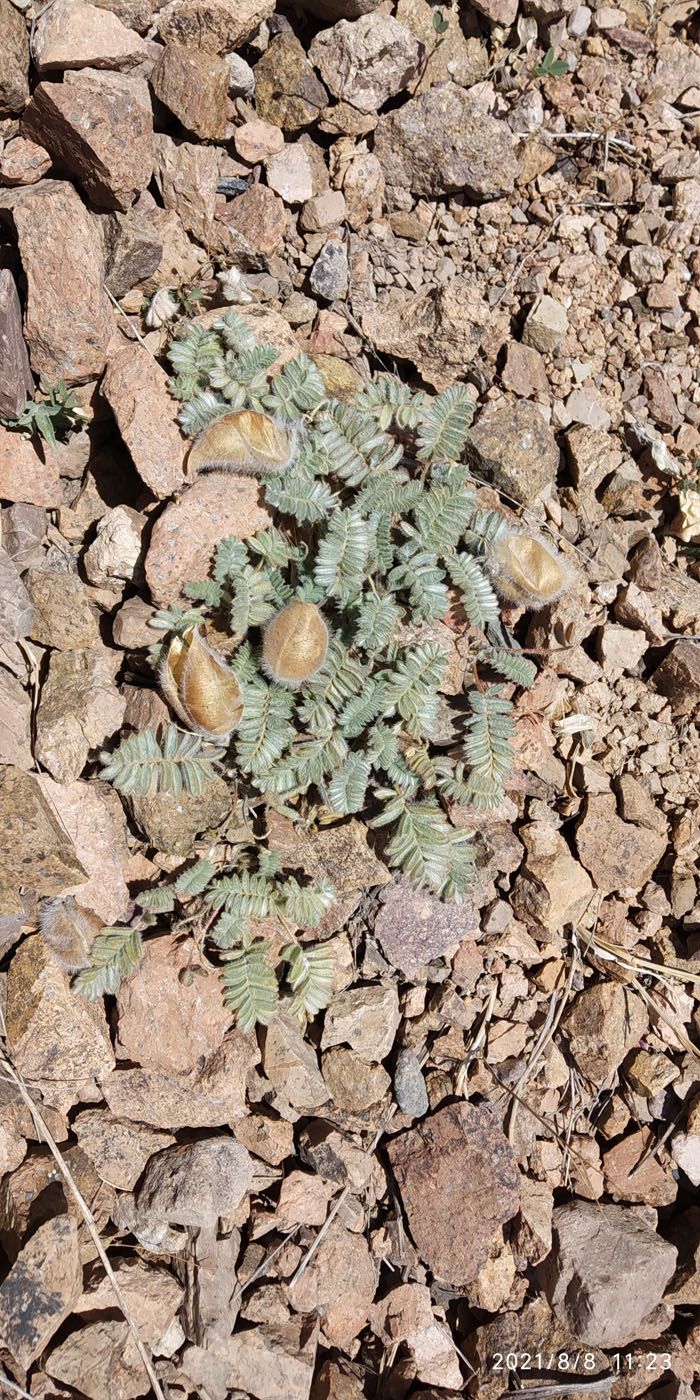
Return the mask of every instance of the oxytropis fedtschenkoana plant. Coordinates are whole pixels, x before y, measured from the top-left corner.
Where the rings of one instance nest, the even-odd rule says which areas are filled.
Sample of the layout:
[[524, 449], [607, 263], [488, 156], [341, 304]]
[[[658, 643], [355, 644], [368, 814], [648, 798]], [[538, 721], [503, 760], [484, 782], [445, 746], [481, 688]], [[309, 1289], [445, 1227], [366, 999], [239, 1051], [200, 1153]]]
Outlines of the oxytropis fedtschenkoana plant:
[[[471, 888], [473, 864], [470, 833], [450, 824], [451, 805], [489, 808], [499, 803], [512, 758], [513, 719], [502, 681], [528, 687], [536, 671], [501, 621], [498, 596], [539, 607], [554, 600], [568, 583], [567, 567], [555, 549], [537, 536], [514, 532], [499, 513], [477, 508], [473, 480], [461, 460], [474, 408], [464, 385], [456, 385], [436, 397], [414, 392], [390, 375], [378, 375], [348, 404], [329, 397], [315, 363], [302, 354], [269, 379], [275, 347], [258, 345], [242, 318], [229, 310], [210, 329], [193, 324], [171, 345], [172, 393], [183, 402], [179, 422], [194, 439], [188, 458], [189, 475], [213, 471], [255, 475], [275, 523], [244, 541], [226, 537], [217, 547], [210, 577], [185, 586], [192, 606], [159, 612], [152, 623], [164, 633], [151, 655], [164, 694], [181, 724], [132, 736], [104, 760], [102, 774], [125, 794], [198, 793], [215, 774], [226, 776], [251, 828], [251, 841], [228, 866], [200, 859], [173, 881], [139, 896], [143, 919], [130, 927], [102, 931], [76, 984], [87, 996], [113, 990], [141, 956], [141, 929], [172, 913], [194, 931], [198, 949], [220, 964], [226, 1002], [244, 1028], [270, 1023], [286, 984], [294, 1013], [311, 1016], [330, 1001], [334, 964], [323, 944], [296, 940], [293, 932], [318, 926], [335, 897], [331, 882], [306, 883], [280, 868], [280, 856], [264, 847], [265, 811], [274, 807], [308, 835], [320, 824], [359, 816], [371, 831], [384, 861], [445, 901], [463, 901]], [[431, 636], [431, 625], [449, 615], [468, 648], [464, 694], [451, 701], [454, 741], [447, 749], [435, 733], [448, 654]], [[252, 936], [248, 921], [273, 915], [290, 931], [283, 946]], [[224, 630], [233, 640], [226, 660], [212, 640]]]

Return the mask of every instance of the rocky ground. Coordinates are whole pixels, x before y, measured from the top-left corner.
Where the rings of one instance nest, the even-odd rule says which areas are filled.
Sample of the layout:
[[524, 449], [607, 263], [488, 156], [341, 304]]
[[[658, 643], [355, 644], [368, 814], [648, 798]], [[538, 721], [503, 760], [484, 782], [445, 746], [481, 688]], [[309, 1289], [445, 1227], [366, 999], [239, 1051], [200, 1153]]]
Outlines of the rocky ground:
[[[0, 874], [4, 1042], [0, 1118], [0, 1392], [120, 1400], [153, 1392], [172, 1400], [342, 1400], [562, 1394], [690, 1400], [700, 1373], [700, 902], [700, 728], [700, 490], [700, 27], [693, 0], [591, 6], [568, 0], [486, 0], [434, 9], [427, 0], [214, 0], [55, 0], [47, 6], [0, 0], [0, 414], [13, 421], [36, 391], [71, 386], [79, 412], [54, 445], [0, 426]], [[314, 834], [304, 852], [308, 874], [331, 873], [338, 897], [322, 927], [336, 954], [336, 999], [306, 1035], [285, 1015], [258, 1037], [231, 1027], [216, 978], [191, 977], [192, 950], [180, 933], [149, 939], [139, 972], [105, 1003], [80, 1000], [39, 932], [39, 910], [89, 910], [99, 927], [131, 918], [135, 893], [226, 838], [230, 806], [223, 783], [167, 812], [143, 799], [128, 806], [96, 774], [99, 748], [168, 715], [145, 660], [154, 608], [177, 601], [184, 581], [204, 576], [218, 539], [249, 534], [270, 518], [246, 484], [211, 475], [190, 486], [163, 354], [177, 325], [229, 303], [287, 360], [305, 349], [341, 397], [381, 366], [429, 393], [466, 380], [479, 403], [468, 458], [489, 502], [553, 532], [573, 565], [572, 587], [554, 608], [507, 618], [539, 662], [535, 686], [517, 699], [518, 764], [502, 809], [476, 815], [479, 878], [472, 911], [445, 905], [390, 875], [357, 819]], [[454, 639], [448, 694], [459, 692], [465, 667]]]

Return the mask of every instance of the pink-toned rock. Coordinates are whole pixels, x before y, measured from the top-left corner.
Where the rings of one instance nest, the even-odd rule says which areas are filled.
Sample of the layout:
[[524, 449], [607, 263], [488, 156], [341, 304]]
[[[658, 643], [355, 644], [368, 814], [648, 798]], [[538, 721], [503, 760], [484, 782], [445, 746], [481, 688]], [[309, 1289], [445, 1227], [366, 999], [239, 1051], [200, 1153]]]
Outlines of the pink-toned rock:
[[266, 176], [268, 185], [288, 204], [300, 204], [310, 199], [314, 191], [314, 183], [311, 163], [308, 153], [301, 142], [287, 144], [282, 151], [268, 159], [266, 166]]
[[117, 1057], [169, 1072], [181, 1073], [196, 1069], [219, 1048], [232, 1019], [223, 1004], [220, 985], [216, 977], [195, 977], [188, 986], [181, 981], [181, 973], [188, 965], [191, 950], [173, 934], [149, 941], [145, 949], [138, 976], [123, 983], [117, 995], [118, 1035], [116, 1046]]
[[416, 1367], [416, 1378], [424, 1383], [457, 1390], [461, 1388], [462, 1378], [457, 1354], [448, 1329], [434, 1317], [429, 1287], [416, 1283], [405, 1283], [393, 1288], [371, 1311], [370, 1326], [388, 1348], [400, 1343], [406, 1343]]
[[276, 0], [172, 0], [158, 11], [156, 22], [161, 39], [191, 44], [211, 53], [222, 54], [239, 49], [250, 39], [259, 27], [274, 11]]
[[317, 1175], [296, 1170], [289, 1173], [282, 1184], [274, 1219], [276, 1227], [285, 1233], [296, 1225], [321, 1226], [325, 1222], [328, 1206], [328, 1193]]
[[84, 0], [56, 0], [55, 4], [37, 22], [33, 37], [32, 56], [39, 72], [60, 71], [88, 67], [127, 70], [145, 61], [149, 56], [147, 46], [137, 33], [125, 26], [117, 16], [109, 10], [91, 5]]
[[623, 821], [617, 814], [616, 801], [612, 793], [588, 796], [584, 815], [576, 829], [576, 845], [581, 861], [590, 873], [598, 889], [606, 895], [625, 888], [636, 891], [643, 887], [651, 877], [666, 849], [667, 839], [665, 832]]
[[26, 502], [36, 506], [55, 508], [60, 504], [62, 493], [62, 484], [59, 477], [57, 457], [45, 443], [35, 438], [30, 439], [17, 432], [12, 432], [0, 425], [0, 499], [12, 502]]
[[268, 1323], [245, 1329], [238, 1329], [234, 1335], [206, 1347], [188, 1346], [184, 1351], [181, 1364], [184, 1377], [199, 1395], [204, 1391], [215, 1400], [225, 1400], [225, 1396], [251, 1396], [258, 1400], [309, 1400], [317, 1348], [318, 1324], [316, 1320], [294, 1318], [284, 1323]]
[[280, 128], [267, 121], [258, 119], [245, 123], [236, 129], [234, 136], [235, 149], [240, 158], [251, 165], [265, 161], [283, 150], [285, 142], [283, 133]]
[[154, 165], [153, 121], [148, 87], [145, 80], [118, 73], [84, 70], [66, 75], [63, 83], [47, 82], [39, 83], [24, 114], [23, 131], [52, 154], [84, 190], [93, 205], [107, 209], [127, 210], [150, 181]]
[[114, 1060], [103, 1001], [88, 1003], [71, 990], [69, 978], [56, 962], [43, 938], [38, 934], [25, 939], [13, 956], [8, 975], [7, 1006], [7, 1040], [14, 1064], [44, 1097], [46, 1101], [66, 1112], [77, 1102], [97, 1101], [99, 1097], [95, 1080], [112, 1070]]
[[562, 1021], [562, 1028], [568, 1038], [570, 1052], [582, 1074], [595, 1085], [602, 1087], [632, 1048], [637, 1044], [647, 1027], [647, 1013], [643, 1003], [634, 993], [617, 981], [593, 984], [578, 993]]
[[37, 713], [35, 753], [38, 760], [58, 782], [70, 783], [80, 776], [91, 750], [97, 748], [121, 726], [126, 703], [113, 682], [121, 662], [120, 654], [103, 648], [78, 651], [52, 653], [47, 677], [43, 684]]
[[71, 841], [41, 791], [37, 779], [19, 768], [8, 765], [0, 769], [0, 916], [24, 913], [19, 889], [28, 887], [43, 895], [57, 895], [86, 876]]
[[221, 141], [225, 136], [228, 116], [228, 67], [224, 60], [194, 47], [168, 41], [151, 74], [150, 81], [154, 94], [178, 119], [186, 129], [203, 140]]
[[700, 647], [688, 640], [684, 639], [676, 643], [655, 671], [652, 678], [655, 688], [662, 694], [669, 698], [674, 712], [678, 717], [693, 714], [700, 705]]
[[243, 236], [254, 251], [263, 255], [270, 255], [280, 249], [286, 230], [287, 222], [284, 204], [273, 191], [266, 186], [257, 183], [226, 205], [219, 216], [222, 222], [229, 224]]
[[615, 1201], [644, 1203], [653, 1207], [667, 1206], [676, 1199], [678, 1185], [669, 1171], [665, 1170], [656, 1156], [651, 1154], [656, 1145], [656, 1136], [647, 1128], [642, 1128], [621, 1140], [608, 1149], [603, 1158], [606, 1191]]
[[329, 1345], [347, 1350], [366, 1324], [376, 1287], [373, 1265], [365, 1236], [349, 1232], [337, 1219], [332, 1224], [301, 1278], [289, 1291], [289, 1301], [296, 1312], [320, 1314], [323, 1334]]
[[125, 914], [129, 900], [129, 894], [122, 872], [122, 865], [127, 861], [126, 820], [122, 803], [114, 789], [106, 783], [92, 779], [88, 782], [78, 781], [65, 785], [54, 782], [47, 774], [40, 774], [38, 781], [44, 795], [74, 843], [77, 856], [88, 876], [87, 880], [65, 890], [66, 895], [73, 894], [82, 908], [93, 911], [108, 925], [116, 923]]
[[0, 68], [0, 117], [21, 112], [29, 97], [28, 71], [29, 67], [29, 49], [27, 28], [24, 16], [9, 0], [0, 0], [0, 53], [2, 57]]
[[154, 1154], [174, 1144], [175, 1140], [171, 1134], [148, 1128], [142, 1124], [116, 1118], [107, 1108], [86, 1109], [78, 1114], [72, 1126], [81, 1148], [101, 1176], [117, 1188], [126, 1191], [132, 1190], [141, 1176], [148, 1161]]
[[270, 515], [261, 503], [260, 486], [256, 479], [211, 473], [202, 476], [183, 495], [181, 499], [169, 505], [155, 523], [145, 563], [146, 577], [154, 603], [165, 605], [175, 601], [181, 594], [185, 582], [207, 577], [215, 548], [220, 540], [232, 535], [242, 540], [272, 523]]
[[260, 1057], [254, 1035], [245, 1035], [235, 1028], [228, 1032], [220, 1048], [195, 1072], [179, 1075], [144, 1069], [117, 1069], [101, 1078], [101, 1086], [105, 1099], [115, 1116], [170, 1131], [185, 1128], [226, 1126], [246, 1113], [246, 1077]]
[[154, 609], [140, 597], [135, 596], [126, 600], [114, 615], [112, 622], [112, 636], [114, 644], [126, 650], [142, 649], [151, 645], [154, 637], [154, 630], [147, 625], [154, 614]]
[[166, 209], [175, 209], [185, 229], [206, 246], [211, 241], [213, 221], [216, 213], [219, 153], [215, 147], [175, 140], [162, 132], [155, 135], [156, 155], [156, 178]]
[[52, 163], [51, 157], [45, 148], [24, 136], [17, 136], [7, 143], [0, 158], [0, 184], [11, 186], [34, 184], [46, 174]]
[[343, 221], [346, 213], [346, 203], [344, 193], [339, 190], [328, 190], [307, 200], [301, 212], [300, 219], [300, 225], [306, 231], [311, 232], [320, 231]]
[[386, 1148], [397, 1182], [412, 1237], [422, 1260], [436, 1277], [460, 1287], [473, 1281], [488, 1258], [490, 1245], [498, 1229], [518, 1212], [520, 1197], [520, 1178], [515, 1157], [495, 1115], [486, 1105], [461, 1104], [450, 1104], [423, 1120], [420, 1125], [392, 1138]]
[[466, 937], [474, 938], [478, 931], [478, 921], [470, 905], [446, 905], [428, 892], [414, 890], [409, 881], [403, 878], [392, 883], [382, 895], [375, 931], [383, 952], [390, 963], [410, 978], [434, 958], [438, 957]]
[[423, 47], [409, 29], [389, 15], [370, 13], [352, 21], [342, 19], [330, 29], [320, 31], [312, 41], [309, 51], [310, 60], [333, 95], [349, 103], [363, 112], [373, 113], [417, 77]]
[[62, 1387], [69, 1386], [90, 1400], [122, 1400], [147, 1394], [150, 1384], [142, 1361], [137, 1351], [127, 1323], [122, 1319], [99, 1319], [73, 1331], [55, 1347], [46, 1363], [46, 1372]]
[[[136, 1258], [114, 1257], [113, 1267], [121, 1293], [132, 1315], [139, 1318], [139, 1334], [148, 1347], [155, 1347], [173, 1319], [183, 1297], [183, 1287], [167, 1268], [157, 1266], [154, 1262]], [[79, 1315], [113, 1310], [114, 1304], [114, 1293], [111, 1281], [97, 1262], [89, 1271], [83, 1292], [75, 1307], [75, 1313]], [[161, 1148], [167, 1145], [161, 1141]]]
[[67, 1215], [59, 1215], [40, 1226], [22, 1250], [0, 1289], [0, 1337], [15, 1366], [25, 1371], [43, 1351], [50, 1339], [70, 1314], [82, 1290], [82, 1275], [77, 1228]]
[[0, 764], [16, 765], [28, 772], [34, 767], [31, 743], [31, 726], [32, 706], [30, 697], [14, 675], [2, 668], [0, 672]]
[[[67, 181], [41, 180], [38, 184], [0, 193], [0, 221], [14, 226], [27, 285], [25, 331], [32, 367], [46, 388], [61, 379], [70, 384], [96, 376], [102, 372], [115, 331], [110, 305], [103, 288], [104, 271], [102, 238], [98, 220], [88, 212], [76, 191]], [[31, 496], [35, 504], [50, 504]]]
[[183, 465], [187, 444], [177, 424], [178, 403], [168, 391], [168, 376], [142, 345], [126, 345], [109, 362], [102, 384], [102, 390], [112, 409], [121, 435], [130, 453], [140, 477], [153, 493], [160, 498], [167, 497], [180, 488], [184, 482]]
[[546, 393], [548, 388], [548, 380], [542, 357], [537, 349], [513, 340], [508, 346], [506, 362], [501, 376], [504, 387], [520, 397], [528, 398], [537, 393]]

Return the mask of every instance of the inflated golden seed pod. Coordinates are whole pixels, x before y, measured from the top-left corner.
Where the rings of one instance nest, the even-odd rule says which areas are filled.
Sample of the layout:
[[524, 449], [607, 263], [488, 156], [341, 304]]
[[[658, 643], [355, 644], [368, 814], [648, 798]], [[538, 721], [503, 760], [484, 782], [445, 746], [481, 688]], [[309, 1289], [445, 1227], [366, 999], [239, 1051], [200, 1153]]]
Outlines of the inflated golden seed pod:
[[249, 409], [225, 414], [209, 423], [196, 437], [189, 451], [186, 467], [187, 476], [194, 479], [202, 472], [213, 471], [261, 476], [280, 473], [289, 466], [295, 454], [296, 434], [266, 414]]
[[265, 627], [263, 642], [263, 666], [267, 675], [280, 684], [296, 689], [309, 680], [318, 672], [326, 657], [329, 639], [329, 631], [326, 623], [316, 605], [298, 600], [293, 600], [278, 612]]
[[505, 599], [539, 609], [556, 600], [572, 582], [572, 573], [567, 563], [554, 547], [540, 538], [504, 531], [495, 539], [488, 552], [487, 559], [494, 586]]
[[65, 972], [74, 973], [89, 965], [91, 945], [104, 926], [104, 921], [91, 911], [81, 909], [71, 895], [64, 899], [47, 899], [42, 902], [39, 912], [39, 927], [46, 943], [56, 961]]
[[159, 678], [163, 694], [177, 715], [191, 728], [213, 738], [222, 738], [231, 733], [239, 724], [243, 711], [242, 691], [237, 678], [220, 657], [199, 634], [197, 627], [193, 626], [172, 640], [161, 664]]

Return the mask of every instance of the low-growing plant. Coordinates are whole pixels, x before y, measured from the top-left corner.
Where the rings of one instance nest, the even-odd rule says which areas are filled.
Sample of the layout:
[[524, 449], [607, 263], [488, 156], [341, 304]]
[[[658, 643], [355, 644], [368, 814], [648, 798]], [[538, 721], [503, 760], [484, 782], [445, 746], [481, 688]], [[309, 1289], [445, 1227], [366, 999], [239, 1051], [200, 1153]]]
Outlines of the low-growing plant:
[[60, 434], [89, 421], [89, 415], [77, 404], [75, 392], [69, 391], [63, 381], [58, 381], [57, 385], [51, 387], [46, 398], [36, 400], [28, 399], [22, 412], [17, 418], [0, 420], [6, 427], [26, 430], [29, 436], [40, 435], [54, 450], [57, 445], [57, 433]]
[[[331, 996], [332, 968], [325, 948], [294, 940], [292, 926], [316, 927], [334, 900], [330, 883], [303, 884], [292, 873], [283, 878], [279, 856], [265, 847], [265, 810], [276, 809], [304, 834], [354, 815], [365, 823], [385, 863], [443, 900], [461, 902], [469, 895], [473, 874], [472, 834], [450, 820], [453, 806], [489, 809], [501, 803], [513, 759], [511, 702], [502, 682], [528, 687], [536, 671], [502, 621], [497, 592], [540, 606], [558, 596], [568, 577], [558, 553], [536, 537], [515, 533], [498, 512], [480, 509], [463, 455], [474, 406], [464, 384], [432, 397], [382, 373], [366, 384], [351, 404], [329, 397], [316, 364], [302, 353], [269, 379], [275, 347], [259, 345], [240, 315], [228, 310], [211, 328], [193, 324], [171, 345], [172, 393], [183, 402], [179, 421], [196, 442], [191, 456], [197, 470], [236, 471], [256, 475], [274, 523], [245, 540], [229, 537], [218, 543], [210, 576], [185, 585], [191, 605], [157, 612], [152, 624], [163, 633], [150, 658], [187, 733], [171, 724], [160, 738], [149, 730], [124, 740], [101, 770], [124, 794], [199, 793], [216, 772], [226, 777], [250, 825], [251, 842], [219, 869], [206, 861], [138, 899], [146, 917], [173, 916], [183, 892], [202, 947], [206, 938], [217, 950], [227, 1002], [245, 1027], [268, 1022], [278, 1002], [274, 956], [285, 972], [296, 1013], [313, 1015]], [[105, 990], [137, 947], [128, 928], [99, 949], [102, 969], [80, 973], [82, 990]], [[461, 638], [466, 688], [450, 700], [446, 734], [442, 689], [449, 662], [444, 619]], [[274, 915], [291, 931], [284, 947], [273, 949], [250, 928], [250, 921]], [[217, 653], [215, 637], [230, 637], [228, 660]]]

